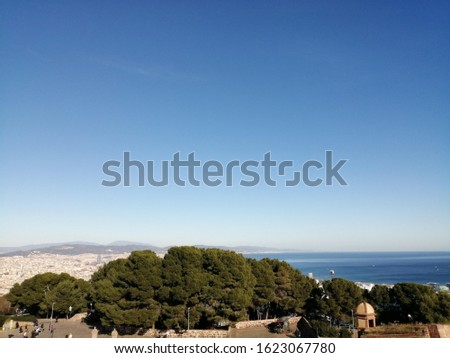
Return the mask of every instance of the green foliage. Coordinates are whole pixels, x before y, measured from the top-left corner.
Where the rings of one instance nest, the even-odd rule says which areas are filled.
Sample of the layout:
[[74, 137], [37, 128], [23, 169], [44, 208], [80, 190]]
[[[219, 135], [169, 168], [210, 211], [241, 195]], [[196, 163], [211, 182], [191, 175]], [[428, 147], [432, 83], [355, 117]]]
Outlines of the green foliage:
[[304, 276], [297, 270], [291, 267], [288, 263], [274, 259], [266, 259], [258, 261], [251, 259], [248, 260], [252, 269], [252, 272], [256, 279], [256, 281], [252, 303], [253, 317], [259, 319], [271, 316], [284, 316], [290, 314], [301, 314], [303, 311], [303, 307], [312, 290], [317, 286], [315, 281]]
[[326, 295], [322, 287], [315, 287], [311, 292], [309, 297], [306, 301], [304, 308], [305, 312], [305, 315], [311, 323], [312, 320], [321, 320], [330, 314], [330, 309], [328, 305], [328, 301]]
[[448, 293], [442, 292], [438, 294], [438, 312], [439, 316], [438, 318], [438, 322], [443, 323], [449, 323], [450, 321], [450, 293]]
[[450, 312], [448, 309], [448, 299], [443, 298], [444, 296], [435, 293], [430, 287], [413, 283], [401, 283], [395, 285], [390, 291], [391, 308], [396, 311], [391, 316], [401, 322], [407, 322], [411, 320], [424, 323], [444, 323], [450, 321]]
[[276, 288], [274, 275], [271, 264], [268, 260], [262, 260], [248, 259], [252, 272], [255, 278], [255, 283], [254, 292], [252, 300], [252, 306], [251, 308], [254, 313], [254, 318], [259, 319], [267, 319], [269, 316], [271, 303], [275, 301], [276, 296], [275, 291]]
[[160, 308], [158, 303], [155, 299], [156, 290], [160, 288], [161, 284], [161, 260], [152, 251], [135, 251], [126, 259], [121, 259], [113, 261], [109, 263], [94, 274], [91, 281], [92, 285], [92, 299], [95, 303], [95, 308], [96, 314], [100, 317], [102, 325], [107, 326], [115, 325], [148, 328], [152, 326], [158, 318], [160, 313]]
[[365, 294], [366, 299], [373, 305], [377, 313], [377, 321], [380, 323], [387, 323], [396, 321], [406, 323], [416, 322], [429, 323], [446, 323], [450, 322], [450, 295], [447, 293], [436, 293], [428, 286], [412, 283], [399, 283], [390, 289], [385, 286], [380, 286], [376, 285], [371, 291]]
[[312, 290], [310, 296], [307, 300], [304, 308], [306, 317], [308, 317], [313, 327], [317, 329], [320, 337], [341, 337], [343, 338], [351, 336], [351, 331], [347, 329], [339, 329], [338, 327], [341, 323], [348, 324], [352, 323], [352, 310], [354, 311], [357, 305], [363, 301], [362, 290], [352, 282], [339, 278], [335, 278], [330, 281], [324, 281], [322, 284], [323, 287], [318, 287]]
[[338, 324], [339, 322], [348, 323], [352, 322], [351, 311], [355, 309], [358, 304], [363, 301], [362, 290], [352, 282], [339, 278], [334, 278], [332, 281], [323, 281], [323, 287], [314, 289], [305, 304], [305, 314], [309, 319], [327, 321], [329, 326], [330, 319], [333, 324]]
[[[90, 287], [89, 283], [81, 279], [67, 279], [59, 282], [53, 289], [48, 292], [42, 308], [47, 311], [51, 309], [53, 302], [54, 313], [58, 316], [62, 316], [70, 314], [72, 315], [85, 310], [87, 304], [86, 297]], [[72, 311], [69, 311], [69, 307], [71, 307]]]
[[352, 282], [339, 278], [335, 278], [330, 281], [325, 281], [323, 284], [323, 288], [326, 296], [325, 300], [328, 307], [328, 313], [334, 320], [338, 320], [346, 322], [351, 322], [351, 310], [355, 309], [357, 305], [363, 301], [362, 290]]
[[70, 306], [72, 306], [72, 313], [80, 312], [86, 305], [86, 297], [89, 289], [89, 285], [86, 281], [75, 278], [65, 273], [59, 274], [47, 273], [37, 275], [19, 284], [15, 284], [6, 296], [13, 306], [22, 309], [26, 309], [28, 313], [40, 316], [50, 315], [53, 307], [53, 316], [66, 315]]
[[319, 337], [324, 338], [351, 338], [352, 336], [352, 331], [348, 329], [341, 329], [334, 326], [331, 326], [328, 322], [321, 320], [312, 320], [310, 323], [313, 329], [317, 332]]
[[251, 304], [255, 282], [251, 269], [246, 260], [242, 255], [229, 251], [214, 249], [209, 249], [204, 251], [204, 265], [209, 277], [209, 286], [215, 288], [209, 291], [208, 305], [214, 308], [217, 316], [234, 321], [246, 319], [247, 313], [247, 309]]
[[311, 295], [307, 301], [305, 307], [306, 316], [311, 319], [322, 320], [327, 320], [331, 318], [332, 322], [351, 322], [350, 311], [355, 309], [358, 304], [365, 300], [372, 304], [376, 313], [378, 323], [391, 323], [396, 321], [406, 323], [416, 322], [429, 323], [443, 323], [450, 322], [450, 295], [446, 293], [436, 293], [428, 286], [412, 283], [401, 283], [394, 285], [392, 289], [382, 285], [375, 285], [371, 291], [362, 292], [356, 285], [349, 281], [336, 278], [331, 281], [323, 281], [323, 289], [319, 288], [312, 291]]
[[352, 330], [348, 329], [339, 329], [339, 338], [351, 338], [353, 337], [353, 333]]
[[167, 328], [174, 328], [178, 329], [187, 327], [187, 311], [189, 306], [190, 314], [190, 323], [193, 328], [200, 320], [199, 308], [201, 302], [205, 301], [205, 289], [208, 284], [208, 279], [206, 274], [203, 269], [203, 255], [202, 250], [194, 247], [172, 247], [164, 257], [162, 264], [163, 269], [162, 274], [163, 287], [157, 292], [158, 300], [162, 306], [160, 321], [162, 325]]
[[394, 308], [391, 302], [390, 290], [387, 286], [381, 285], [375, 285], [371, 290], [364, 293], [364, 299], [374, 307], [376, 314], [376, 319], [378, 324], [385, 323], [393, 322], [396, 317], [392, 317], [392, 313], [396, 311], [392, 309]]
[[245, 318], [247, 313], [247, 309], [251, 304], [255, 279], [247, 262], [242, 255], [229, 251], [214, 249], [201, 249], [193, 247], [175, 247], [170, 249], [163, 259], [163, 286], [158, 293], [158, 299], [162, 305], [161, 326], [168, 328], [187, 328], [187, 315], [189, 310], [189, 321], [190, 327], [210, 327], [221, 322], [234, 321]]
[[216, 249], [201, 249], [193, 247], [172, 247], [162, 260], [150, 251], [135, 251], [126, 259], [118, 259], [107, 264], [94, 273], [90, 282], [76, 279], [67, 274], [46, 273], [37, 275], [13, 287], [0, 303], [17, 308], [26, 309], [28, 313], [48, 317], [53, 309], [54, 316], [64, 317], [72, 306], [72, 315], [92, 306], [95, 313], [90, 316], [99, 319], [101, 324], [106, 327], [148, 328], [156, 325], [162, 328], [186, 329], [189, 323], [190, 328], [208, 328], [247, 319], [260, 319], [300, 314], [309, 319], [322, 337], [345, 337], [350, 331], [336, 328], [341, 323], [351, 323], [351, 311], [365, 299], [375, 307], [378, 322], [409, 322], [438, 323], [450, 322], [450, 295], [446, 293], [435, 293], [427, 286], [408, 283], [397, 284], [391, 289], [385, 286], [376, 286], [369, 292], [364, 292], [353, 283], [339, 278], [322, 282], [322, 288], [285, 262], [267, 258], [262, 260], [246, 259], [241, 255], [234, 252]]

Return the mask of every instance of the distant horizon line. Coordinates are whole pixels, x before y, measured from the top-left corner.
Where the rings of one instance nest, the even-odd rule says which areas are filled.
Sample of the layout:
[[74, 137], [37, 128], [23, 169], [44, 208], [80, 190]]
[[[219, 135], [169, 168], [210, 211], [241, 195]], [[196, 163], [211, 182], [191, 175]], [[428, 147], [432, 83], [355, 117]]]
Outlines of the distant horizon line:
[[258, 250], [254, 254], [275, 253], [347, 253], [351, 252], [355, 253], [359, 252], [364, 253], [371, 252], [375, 253], [398, 252], [450, 252], [450, 248], [446, 249], [415, 249], [411, 250], [405, 249], [397, 249], [393, 250], [385, 249], [378, 249], [374, 250], [366, 249], [356, 249], [336, 250], [330, 249], [326, 250], [310, 249], [301, 249], [287, 248], [277, 249], [272, 247], [268, 247], [256, 245], [232, 245], [210, 244], [177, 244], [164, 246], [160, 246], [153, 244], [141, 242], [120, 240], [107, 243], [99, 243], [87, 241], [48, 242], [44, 243], [39, 243], [5, 246], [0, 246], [0, 253], [6, 250], [21, 251], [27, 251], [35, 249], [41, 249], [66, 245], [105, 246], [147, 246], [162, 250], [167, 250], [173, 247], [189, 246], [196, 247], [234, 249], [239, 249]]

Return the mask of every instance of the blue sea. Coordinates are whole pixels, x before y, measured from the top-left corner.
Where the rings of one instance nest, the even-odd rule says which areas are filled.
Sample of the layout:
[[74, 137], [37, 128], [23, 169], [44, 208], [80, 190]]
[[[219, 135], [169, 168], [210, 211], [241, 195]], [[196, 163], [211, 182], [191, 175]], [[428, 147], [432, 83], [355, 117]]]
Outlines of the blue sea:
[[244, 256], [259, 259], [266, 257], [284, 260], [304, 274], [312, 273], [315, 279], [330, 279], [330, 271], [334, 270], [334, 276], [356, 282], [365, 282], [379, 284], [393, 284], [403, 282], [411, 282], [424, 284], [432, 282], [444, 285], [450, 282], [450, 252], [378, 252], [318, 253], [278, 253], [248, 254]]

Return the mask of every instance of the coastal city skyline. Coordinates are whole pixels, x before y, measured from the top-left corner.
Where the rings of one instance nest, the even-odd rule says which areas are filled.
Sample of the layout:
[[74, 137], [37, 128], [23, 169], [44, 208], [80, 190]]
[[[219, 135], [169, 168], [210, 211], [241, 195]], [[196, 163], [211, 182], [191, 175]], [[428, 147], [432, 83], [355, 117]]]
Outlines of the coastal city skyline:
[[[450, 252], [308, 252], [278, 251], [272, 248], [252, 247], [226, 247], [222, 246], [215, 249], [237, 252], [247, 258], [260, 260], [266, 258], [276, 259], [287, 262], [304, 275], [317, 280], [326, 280], [339, 277], [353, 282], [361, 288], [370, 290], [377, 284], [391, 287], [396, 283], [404, 281], [425, 284], [436, 290], [444, 290], [448, 291], [450, 270], [449, 262]], [[66, 273], [78, 279], [89, 281], [95, 272], [109, 263], [115, 260], [128, 258], [132, 252], [136, 252], [144, 250], [154, 252], [159, 258], [164, 258], [171, 248], [167, 247], [162, 248], [136, 243], [119, 242], [108, 245], [98, 245], [91, 243], [75, 242], [77, 243], [61, 243], [57, 245], [37, 245], [6, 249], [0, 246], [0, 295], [8, 293], [15, 283], [19, 284], [37, 275], [49, 272], [57, 274]], [[211, 247], [202, 247], [202, 249], [211, 249]]]
[[[447, 137], [450, 132], [450, 47], [449, 3], [445, 1], [394, 3], [301, 1], [271, 2], [158, 2], [138, 1], [132, 6], [119, 2], [9, 2], [0, 5], [1, 54], [0, 163], [0, 247], [80, 241], [108, 244], [115, 241], [133, 241], [160, 247], [190, 245], [233, 246], [258, 246], [297, 251], [450, 251], [450, 142]], [[123, 160], [127, 151], [135, 162], [154, 162], [156, 177], [161, 176], [161, 164], [179, 153], [182, 161], [191, 153], [203, 163], [214, 160], [225, 168], [234, 161], [263, 161], [269, 151], [273, 160], [296, 163], [294, 168], [286, 168], [289, 179], [305, 162], [323, 164], [310, 167], [308, 180], [326, 179], [326, 152], [333, 151], [333, 164], [346, 160], [339, 173], [348, 185], [340, 185], [335, 176], [331, 185], [305, 185], [287, 186], [281, 181], [269, 186], [261, 173], [258, 184], [248, 188], [234, 183], [229, 186], [139, 186], [138, 168], [131, 168], [130, 186], [102, 186], [113, 177], [104, 171], [104, 163]], [[236, 178], [252, 179], [244, 172]], [[284, 169], [278, 168], [271, 173], [275, 176]]]

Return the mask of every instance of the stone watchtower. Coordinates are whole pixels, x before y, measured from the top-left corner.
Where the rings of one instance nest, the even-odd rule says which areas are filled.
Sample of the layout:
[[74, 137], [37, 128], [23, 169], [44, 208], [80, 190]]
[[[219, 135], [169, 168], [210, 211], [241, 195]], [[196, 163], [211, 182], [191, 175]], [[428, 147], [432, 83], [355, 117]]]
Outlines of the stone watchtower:
[[356, 311], [357, 328], [358, 330], [362, 330], [368, 328], [372, 328], [376, 327], [376, 323], [375, 318], [376, 315], [374, 309], [370, 304], [366, 302], [362, 302], [357, 306]]

